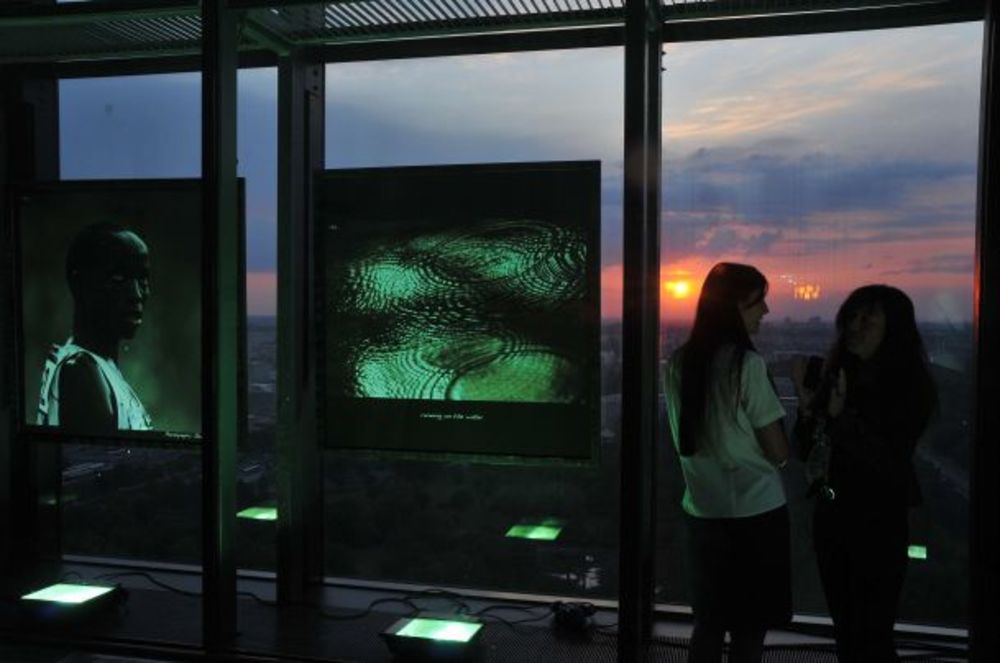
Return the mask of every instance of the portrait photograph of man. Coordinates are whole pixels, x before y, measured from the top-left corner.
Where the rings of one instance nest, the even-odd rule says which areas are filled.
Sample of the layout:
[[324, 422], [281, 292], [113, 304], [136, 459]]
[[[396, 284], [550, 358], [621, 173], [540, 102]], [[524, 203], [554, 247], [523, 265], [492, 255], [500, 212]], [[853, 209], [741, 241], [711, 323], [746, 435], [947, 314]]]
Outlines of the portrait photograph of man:
[[19, 216], [25, 425], [58, 429], [72, 435], [116, 437], [138, 431], [157, 431], [196, 437], [200, 432], [201, 356], [201, 305], [200, 202], [195, 181], [147, 181], [143, 182], [76, 182], [53, 184], [28, 191], [19, 197]]

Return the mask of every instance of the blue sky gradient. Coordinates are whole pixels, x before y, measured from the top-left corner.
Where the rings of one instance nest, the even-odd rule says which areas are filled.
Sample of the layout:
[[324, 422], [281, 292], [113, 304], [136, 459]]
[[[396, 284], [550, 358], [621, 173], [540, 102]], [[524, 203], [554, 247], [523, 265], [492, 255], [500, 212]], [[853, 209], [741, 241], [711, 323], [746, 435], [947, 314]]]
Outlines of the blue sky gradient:
[[[665, 278], [688, 278], [697, 283], [714, 260], [754, 261], [772, 277], [774, 312], [795, 317], [830, 314], [845, 293], [863, 282], [890, 281], [910, 289], [924, 318], [953, 321], [971, 319], [976, 165], [982, 24], [972, 23], [897, 30], [667, 45], [663, 83], [663, 267]], [[602, 225], [603, 315], [614, 319], [620, 310], [623, 61], [620, 47], [580, 50], [327, 65], [327, 168], [543, 160], [598, 159], [602, 161]], [[197, 177], [200, 169], [199, 74], [63, 81], [61, 88], [62, 176], [66, 178]], [[277, 77], [274, 68], [239, 73], [239, 174], [247, 179], [247, 221], [250, 312], [260, 314], [274, 311]], [[824, 295], [812, 303], [795, 300], [793, 285], [816, 282]], [[665, 317], [686, 317], [691, 303], [665, 299]]]

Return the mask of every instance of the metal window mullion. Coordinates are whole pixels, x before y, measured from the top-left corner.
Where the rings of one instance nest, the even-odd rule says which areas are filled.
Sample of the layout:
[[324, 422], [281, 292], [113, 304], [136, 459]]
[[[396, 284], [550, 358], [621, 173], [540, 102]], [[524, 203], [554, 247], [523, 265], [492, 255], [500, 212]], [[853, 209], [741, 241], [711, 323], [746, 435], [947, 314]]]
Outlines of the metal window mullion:
[[240, 354], [243, 344], [238, 335], [235, 344], [232, 336], [245, 328], [241, 319], [242, 245], [239, 228], [236, 158], [236, 114], [237, 40], [236, 13], [220, 2], [202, 2], [201, 11], [203, 22], [202, 59], [202, 266], [203, 284], [202, 317], [202, 353], [206, 378], [203, 382], [202, 415], [204, 434], [202, 448], [202, 621], [203, 647], [212, 654], [228, 650], [236, 633], [236, 585], [234, 537], [236, 526], [236, 448], [241, 428]]
[[659, 20], [649, 20], [658, 0], [627, 0], [625, 13], [623, 255], [622, 380], [619, 573], [618, 661], [642, 661], [650, 636], [653, 577], [653, 519], [656, 438], [659, 277], [659, 209], [653, 209], [660, 184], [654, 165], [660, 139], [659, 118], [655, 116], [658, 105], [659, 57]]
[[279, 59], [278, 178], [278, 315], [277, 348], [279, 361], [277, 431], [279, 513], [282, 525], [278, 533], [278, 601], [285, 605], [304, 602], [310, 585], [322, 577], [323, 512], [322, 495], [323, 471], [315, 420], [315, 362], [314, 289], [316, 282], [312, 190], [312, 174], [323, 168], [325, 73], [324, 65], [288, 56]]
[[996, 480], [1000, 465], [996, 442], [1000, 435], [1000, 415], [995, 405], [1000, 383], [996, 368], [1000, 355], [996, 341], [1000, 328], [1000, 194], [996, 183], [1000, 175], [1000, 10], [995, 3], [986, 3], [983, 38], [980, 111], [979, 162], [977, 189], [977, 223], [976, 264], [974, 305], [976, 385], [974, 409], [974, 438], [972, 451], [970, 517], [972, 525], [969, 540], [970, 574], [970, 641], [969, 660], [973, 663], [993, 663], [1000, 654], [1000, 636], [996, 627], [1000, 589], [1000, 571], [998, 565], [999, 542], [997, 524], [1000, 508], [1000, 491]]

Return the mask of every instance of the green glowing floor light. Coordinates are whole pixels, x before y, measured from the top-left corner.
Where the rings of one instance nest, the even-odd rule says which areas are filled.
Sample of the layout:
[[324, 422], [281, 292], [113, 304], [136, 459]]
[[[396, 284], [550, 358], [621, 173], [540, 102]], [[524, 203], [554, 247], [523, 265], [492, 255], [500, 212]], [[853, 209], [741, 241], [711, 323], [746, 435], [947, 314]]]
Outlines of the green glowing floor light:
[[435, 661], [440, 660], [452, 660], [466, 657], [478, 643], [483, 624], [480, 620], [462, 615], [443, 615], [432, 613], [422, 613], [418, 616], [399, 619], [380, 634], [394, 654], [410, 659]]
[[421, 638], [439, 641], [469, 642], [481, 628], [482, 624], [449, 620], [420, 618], [408, 619], [407, 624], [395, 634], [401, 637]]
[[273, 507], [251, 507], [242, 510], [237, 513], [237, 517], [246, 519], [270, 521], [276, 521], [278, 517], [277, 508]]
[[61, 623], [82, 623], [96, 618], [115, 617], [118, 613], [112, 609], [127, 599], [125, 593], [120, 587], [94, 584], [57, 583], [22, 595], [17, 610], [21, 618], [29, 622], [54, 624]]
[[112, 586], [88, 585], [58, 583], [22, 596], [23, 600], [41, 601], [64, 604], [82, 604], [114, 591], [116, 588]]
[[926, 560], [928, 555], [926, 546], [920, 545], [908, 545], [908, 558], [916, 560]]
[[516, 538], [551, 541], [555, 540], [561, 533], [564, 526], [564, 522], [558, 519], [550, 518], [535, 522], [522, 522], [511, 527], [504, 535], [508, 538]]

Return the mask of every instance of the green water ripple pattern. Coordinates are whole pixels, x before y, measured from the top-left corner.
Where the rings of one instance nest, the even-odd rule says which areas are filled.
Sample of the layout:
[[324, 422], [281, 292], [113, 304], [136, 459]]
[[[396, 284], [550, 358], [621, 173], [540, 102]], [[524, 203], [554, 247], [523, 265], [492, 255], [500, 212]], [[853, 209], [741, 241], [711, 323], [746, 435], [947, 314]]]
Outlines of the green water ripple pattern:
[[541, 221], [525, 220], [496, 220], [467, 229], [430, 231], [398, 241], [377, 243], [348, 260], [327, 304], [334, 320], [342, 323], [333, 350], [343, 363], [345, 397], [476, 401], [573, 402], [582, 399], [583, 363], [571, 339], [573, 313], [580, 310], [586, 286], [586, 245], [581, 231]]

